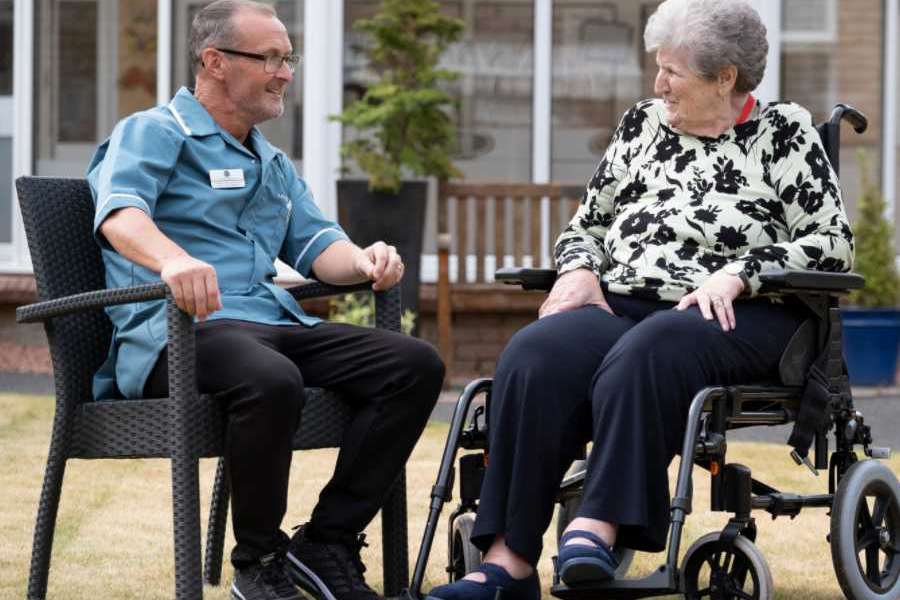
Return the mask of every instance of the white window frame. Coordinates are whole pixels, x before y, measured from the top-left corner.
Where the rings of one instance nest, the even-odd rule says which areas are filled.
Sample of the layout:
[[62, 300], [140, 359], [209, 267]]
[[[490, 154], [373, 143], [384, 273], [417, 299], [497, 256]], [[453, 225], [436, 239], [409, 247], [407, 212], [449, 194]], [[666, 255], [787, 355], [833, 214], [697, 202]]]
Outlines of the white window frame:
[[825, 27], [818, 31], [794, 30], [782, 30], [782, 40], [787, 43], [834, 43], [837, 39], [837, 0], [816, 0], [823, 5], [822, 7], [825, 17]]
[[303, 175], [313, 193], [317, 203], [325, 216], [337, 220], [336, 182], [339, 176], [342, 133], [341, 123], [331, 121], [329, 117], [342, 111], [343, 65], [343, 23], [344, 5], [343, 0], [333, 1], [306, 0], [304, 4], [304, 55], [303, 66], [305, 70], [303, 85]]
[[157, 76], [156, 101], [159, 106], [168, 103], [172, 93], [173, 64], [172, 59], [172, 43], [173, 13], [172, 0], [158, 0], [157, 5], [157, 67], [156, 72]]
[[[12, 111], [14, 115], [12, 137], [13, 156], [12, 173], [13, 180], [21, 176], [32, 174], [32, 152], [33, 46], [34, 10], [32, 0], [15, 0], [13, 7], [13, 91]], [[13, 189], [12, 244], [3, 244], [0, 254], [0, 267], [4, 273], [30, 273], [32, 269], [16, 194]]]
[[900, 137], [900, 124], [898, 120], [900, 109], [900, 59], [898, 55], [900, 51], [900, 0], [884, 0], [884, 44], [883, 48], [884, 80], [883, 107], [882, 156], [882, 189], [886, 200], [885, 215], [893, 222], [897, 201], [897, 148]]

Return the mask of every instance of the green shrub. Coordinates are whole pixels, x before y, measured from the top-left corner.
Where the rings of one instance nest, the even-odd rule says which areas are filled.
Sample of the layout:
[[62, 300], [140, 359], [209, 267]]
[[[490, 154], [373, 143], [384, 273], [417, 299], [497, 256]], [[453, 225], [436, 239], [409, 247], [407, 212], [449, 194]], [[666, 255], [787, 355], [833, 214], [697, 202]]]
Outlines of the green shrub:
[[[365, 327], [375, 327], [375, 309], [374, 296], [367, 292], [360, 292], [343, 295], [345, 296], [331, 298], [329, 305], [329, 321], [350, 324]], [[401, 331], [409, 336], [414, 328], [416, 316], [413, 311], [406, 309], [401, 316]]]
[[879, 188], [871, 181], [870, 164], [863, 151], [859, 150], [858, 157], [862, 178], [862, 193], [858, 201], [858, 216], [853, 228], [855, 241], [855, 258], [853, 271], [865, 277], [865, 288], [850, 293], [849, 302], [855, 306], [871, 308], [876, 307], [896, 307], [900, 290], [900, 283], [896, 269], [893, 226], [884, 216], [886, 204]]
[[370, 189], [397, 193], [405, 172], [417, 176], [433, 176], [443, 179], [462, 176], [449, 159], [455, 145], [454, 123], [444, 109], [454, 102], [440, 87], [440, 83], [456, 79], [456, 73], [436, 68], [444, 49], [461, 37], [463, 21], [441, 15], [439, 4], [433, 0], [384, 0], [377, 14], [370, 19], [361, 19], [354, 24], [354, 28], [369, 35], [366, 50], [369, 66], [376, 78], [362, 98], [346, 107], [342, 114], [332, 118], [352, 128], [351, 135], [359, 136], [341, 145], [342, 157], [352, 159], [368, 177]]

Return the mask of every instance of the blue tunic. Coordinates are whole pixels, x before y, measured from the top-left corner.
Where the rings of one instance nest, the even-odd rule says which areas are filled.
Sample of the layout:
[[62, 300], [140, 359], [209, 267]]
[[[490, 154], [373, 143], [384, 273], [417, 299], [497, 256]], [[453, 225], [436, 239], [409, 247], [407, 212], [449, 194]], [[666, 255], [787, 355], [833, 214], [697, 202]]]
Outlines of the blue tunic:
[[[220, 127], [187, 88], [181, 88], [168, 105], [137, 113], [120, 121], [92, 159], [87, 176], [95, 201], [94, 233], [102, 249], [108, 288], [159, 282], [160, 275], [128, 260], [114, 250], [99, 232], [100, 225], [114, 210], [130, 206], [146, 212], [164, 234], [192, 256], [215, 267], [224, 309], [211, 314], [210, 319], [235, 319], [275, 325], [314, 325], [320, 320], [305, 314], [290, 294], [273, 283], [275, 258], [279, 258], [307, 277], [316, 258], [331, 243], [348, 237], [335, 222], [324, 219], [304, 181], [299, 178], [291, 161], [254, 127], [247, 138], [253, 152]], [[166, 342], [165, 306], [162, 300], [106, 308], [115, 329], [108, 359], [94, 378], [94, 395], [96, 399], [117, 397], [116, 387], [127, 398], [141, 397], [146, 380]]]

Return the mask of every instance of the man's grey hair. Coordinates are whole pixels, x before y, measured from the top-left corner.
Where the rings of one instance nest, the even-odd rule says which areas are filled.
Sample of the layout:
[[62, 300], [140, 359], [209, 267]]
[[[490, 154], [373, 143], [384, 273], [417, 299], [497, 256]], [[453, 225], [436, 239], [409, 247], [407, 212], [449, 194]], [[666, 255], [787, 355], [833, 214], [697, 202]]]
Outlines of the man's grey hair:
[[732, 65], [737, 68], [736, 92], [745, 93], [754, 90], [763, 78], [768, 50], [765, 27], [755, 9], [744, 0], [666, 0], [649, 19], [644, 34], [645, 45], [648, 52], [654, 52], [660, 49], [683, 50], [687, 51], [689, 67], [699, 76], [708, 80], [714, 80], [722, 69]]
[[267, 4], [250, 0], [217, 0], [202, 8], [194, 17], [192, 24], [189, 41], [191, 63], [195, 74], [199, 71], [201, 64], [201, 52], [207, 47], [233, 47], [237, 41], [237, 37], [232, 20], [234, 13], [240, 10], [248, 10], [275, 17], [277, 16], [274, 8]]

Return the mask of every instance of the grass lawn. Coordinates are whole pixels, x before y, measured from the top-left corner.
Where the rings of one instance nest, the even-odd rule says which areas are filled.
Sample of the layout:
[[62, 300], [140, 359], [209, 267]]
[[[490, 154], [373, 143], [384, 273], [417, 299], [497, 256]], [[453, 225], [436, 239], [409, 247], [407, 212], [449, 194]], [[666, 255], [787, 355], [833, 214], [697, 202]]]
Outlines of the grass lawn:
[[[48, 597], [70, 600], [103, 598], [130, 599], [172, 598], [174, 588], [169, 467], [165, 460], [132, 460], [128, 461], [71, 461], [68, 465], [56, 534]], [[0, 599], [24, 599], [35, 514], [47, 449], [53, 406], [51, 397], [0, 395], [0, 535]], [[793, 521], [783, 518], [773, 522], [766, 513], [758, 513], [759, 544], [773, 571], [777, 599], [842, 599], [833, 571], [826, 537], [829, 520], [823, 509], [809, 509]], [[805, 468], [795, 466], [784, 446], [733, 442], [729, 447], [729, 461], [743, 463], [765, 475], [766, 482], [790, 492], [823, 493], [828, 489], [825, 477], [814, 478]], [[429, 492], [435, 478], [446, 432], [446, 424], [431, 424], [415, 451], [409, 466], [410, 559], [411, 571], [424, 525]], [[335, 464], [336, 450], [295, 453], [286, 528], [304, 521]], [[695, 474], [695, 513], [688, 518], [682, 549], [686, 549], [699, 535], [721, 528], [728, 515], [708, 512], [708, 475], [699, 469]], [[425, 587], [445, 581], [446, 547], [446, 518], [438, 531]], [[364, 550], [363, 560], [369, 565], [368, 580], [377, 588], [382, 584], [378, 555], [380, 533], [377, 519], [368, 532], [370, 547]], [[204, 525], [215, 462], [202, 461], [201, 478]], [[540, 569], [545, 589], [550, 583], [550, 556], [556, 553], [555, 539], [548, 533]], [[663, 554], [637, 556], [631, 573], [650, 573], [664, 558]], [[205, 597], [223, 600], [229, 597], [227, 585], [205, 589]], [[890, 461], [894, 472], [900, 472], [900, 458]], [[224, 582], [230, 581], [230, 567], [226, 567]]]

